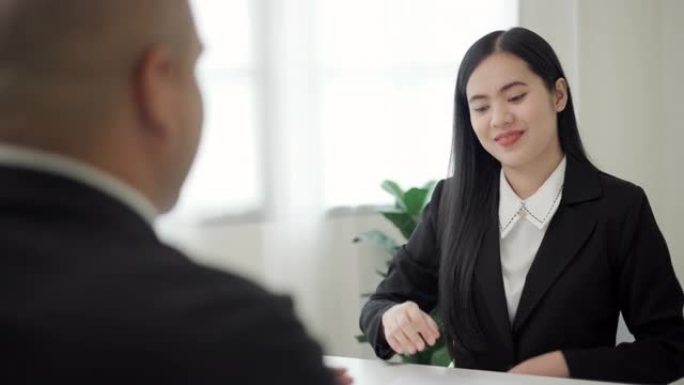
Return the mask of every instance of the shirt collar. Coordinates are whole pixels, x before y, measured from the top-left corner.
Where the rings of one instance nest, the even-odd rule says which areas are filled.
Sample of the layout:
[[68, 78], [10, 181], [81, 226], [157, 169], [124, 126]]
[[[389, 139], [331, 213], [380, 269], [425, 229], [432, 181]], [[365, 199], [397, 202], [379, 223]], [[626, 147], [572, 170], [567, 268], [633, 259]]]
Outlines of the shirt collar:
[[152, 225], [158, 213], [151, 201], [140, 192], [117, 178], [105, 172], [78, 160], [53, 153], [11, 145], [0, 144], [0, 165], [25, 168], [57, 175], [77, 181], [102, 192], [128, 206], [148, 223]]
[[500, 173], [499, 224], [502, 240], [511, 230], [520, 218], [525, 218], [537, 228], [541, 230], [545, 228], [558, 207], [561, 198], [566, 166], [566, 157], [564, 156], [559, 164], [539, 189], [531, 196], [525, 200], [520, 199], [510, 186], [502, 169]]

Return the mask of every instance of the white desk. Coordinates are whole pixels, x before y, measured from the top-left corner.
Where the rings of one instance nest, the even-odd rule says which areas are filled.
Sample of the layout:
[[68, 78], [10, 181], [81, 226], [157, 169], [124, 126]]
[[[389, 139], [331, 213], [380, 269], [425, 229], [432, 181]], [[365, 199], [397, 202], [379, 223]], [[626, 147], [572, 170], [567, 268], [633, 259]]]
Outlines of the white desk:
[[439, 367], [388, 363], [382, 361], [334, 356], [324, 356], [324, 362], [331, 367], [342, 367], [347, 369], [354, 380], [354, 385], [500, 385], [583, 385], [614, 384], [616, 383], [562, 379], [547, 377], [520, 375], [486, 371], [443, 368]]

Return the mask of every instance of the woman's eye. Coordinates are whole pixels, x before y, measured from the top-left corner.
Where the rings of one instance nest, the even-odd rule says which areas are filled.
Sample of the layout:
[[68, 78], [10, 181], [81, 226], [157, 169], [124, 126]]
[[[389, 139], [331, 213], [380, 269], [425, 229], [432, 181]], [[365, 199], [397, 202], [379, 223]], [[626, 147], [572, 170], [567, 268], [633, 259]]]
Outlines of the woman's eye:
[[484, 113], [490, 107], [488, 106], [479, 106], [481, 107], [477, 107], [473, 108], [474, 111], [478, 113]]
[[510, 98], [509, 97], [509, 102], [517, 102], [522, 101], [527, 94], [528, 93], [524, 93], [517, 95]]

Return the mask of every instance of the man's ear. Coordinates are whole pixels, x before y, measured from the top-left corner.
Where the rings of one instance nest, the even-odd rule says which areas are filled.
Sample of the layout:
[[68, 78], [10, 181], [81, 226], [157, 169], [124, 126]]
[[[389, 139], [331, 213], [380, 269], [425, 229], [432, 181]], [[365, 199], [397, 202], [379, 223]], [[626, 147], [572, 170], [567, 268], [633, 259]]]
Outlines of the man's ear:
[[152, 135], [165, 137], [173, 123], [174, 101], [175, 96], [174, 89], [174, 64], [171, 51], [168, 47], [160, 46], [153, 46], [146, 51], [139, 62], [136, 74], [135, 87], [138, 98], [138, 105], [140, 116], [144, 126]]
[[556, 112], [560, 112], [564, 110], [567, 104], [568, 100], [568, 85], [566, 79], [562, 78], [558, 78], [555, 83], [553, 97], [554, 108]]

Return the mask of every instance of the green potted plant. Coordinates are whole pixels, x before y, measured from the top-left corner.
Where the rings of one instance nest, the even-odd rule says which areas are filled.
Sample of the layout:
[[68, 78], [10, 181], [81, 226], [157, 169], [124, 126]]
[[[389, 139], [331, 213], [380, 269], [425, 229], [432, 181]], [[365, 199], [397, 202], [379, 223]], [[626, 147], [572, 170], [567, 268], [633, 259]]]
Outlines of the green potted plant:
[[[398, 242], [387, 234], [376, 229], [360, 234], [353, 242], [366, 242], [385, 252], [387, 256], [385, 271], [377, 270], [378, 274], [383, 277], [387, 276], [386, 269], [389, 265], [391, 259], [411, 235], [415, 229], [421, 218], [425, 207], [429, 202], [436, 182], [432, 180], [421, 187], [413, 187], [405, 191], [395, 181], [387, 180], [381, 184], [382, 189], [389, 193], [396, 200], [392, 207], [381, 209], [377, 211], [398, 229], [404, 238], [402, 242]], [[442, 337], [433, 346], [410, 356], [402, 355], [402, 362], [429, 365], [448, 366], [451, 360]], [[440, 316], [434, 310], [431, 315], [441, 328]], [[356, 339], [360, 342], [366, 343], [368, 341], [365, 335], [357, 335]], [[361, 296], [368, 297], [370, 292]]]

